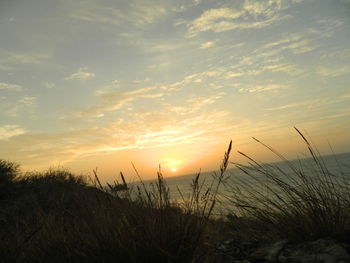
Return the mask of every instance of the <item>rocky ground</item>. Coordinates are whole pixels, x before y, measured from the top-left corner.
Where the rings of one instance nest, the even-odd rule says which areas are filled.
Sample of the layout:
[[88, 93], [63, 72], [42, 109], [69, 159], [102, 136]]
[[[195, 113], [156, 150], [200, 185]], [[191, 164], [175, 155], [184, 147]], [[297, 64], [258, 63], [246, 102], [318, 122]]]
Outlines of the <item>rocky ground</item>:
[[319, 240], [300, 243], [293, 243], [288, 240], [282, 240], [269, 244], [263, 244], [255, 241], [253, 242], [239, 242], [232, 240], [227, 240], [218, 247], [216, 254], [216, 259], [218, 263], [260, 263], [264, 262], [275, 263], [309, 263], [313, 262], [326, 263], [345, 263], [350, 262], [350, 257], [349, 252], [350, 248], [348, 244], [340, 243], [330, 239], [319, 239]]

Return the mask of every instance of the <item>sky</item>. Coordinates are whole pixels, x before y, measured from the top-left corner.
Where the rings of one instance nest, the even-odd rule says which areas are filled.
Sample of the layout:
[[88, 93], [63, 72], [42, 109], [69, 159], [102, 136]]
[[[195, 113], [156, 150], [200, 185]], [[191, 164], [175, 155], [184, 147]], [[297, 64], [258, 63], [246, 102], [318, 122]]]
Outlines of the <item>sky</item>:
[[[350, 0], [237, 0], [233, 1], [205, 0], [73, 0], [0, 0], [0, 158], [20, 163], [24, 170], [39, 170], [51, 167], [64, 167], [80, 173], [90, 173], [96, 166], [103, 180], [110, 181], [122, 170], [128, 178], [133, 175], [131, 161], [145, 178], [153, 176], [161, 164], [165, 177], [218, 168], [229, 141], [233, 139], [233, 151], [242, 151], [264, 161], [272, 161], [273, 156], [250, 138], [254, 136], [278, 149], [291, 159], [300, 155], [305, 147], [292, 127], [296, 126], [312, 138], [321, 150], [328, 151], [330, 143], [335, 152], [348, 152], [350, 148]], [[241, 160], [235, 152], [232, 161]]]

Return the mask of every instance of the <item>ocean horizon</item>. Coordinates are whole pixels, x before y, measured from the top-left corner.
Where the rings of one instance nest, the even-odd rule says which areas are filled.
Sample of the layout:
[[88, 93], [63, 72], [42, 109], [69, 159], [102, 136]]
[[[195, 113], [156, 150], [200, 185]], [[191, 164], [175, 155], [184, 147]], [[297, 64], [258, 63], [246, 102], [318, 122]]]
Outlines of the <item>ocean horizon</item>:
[[[232, 205], [229, 200], [236, 182], [241, 182], [254, 183], [246, 174], [236, 167], [231, 167], [226, 170], [224, 183], [219, 187], [218, 202], [215, 209], [214, 214], [220, 216], [227, 215], [232, 208]], [[170, 197], [172, 200], [181, 202], [183, 198], [189, 197], [192, 191], [191, 184], [198, 173], [191, 174], [188, 174], [163, 178], [169, 188]], [[350, 152], [346, 152], [346, 153], [323, 155], [321, 159], [331, 174], [344, 178], [345, 175], [350, 182]], [[302, 169], [304, 173], [310, 176], [315, 176], [315, 169], [312, 157], [307, 157], [307, 158], [288, 160], [289, 164], [298, 169]], [[205, 192], [206, 187], [209, 187], [214, 175], [220, 173], [219, 169], [217, 170], [209, 171], [200, 173], [199, 180], [200, 184], [203, 184], [203, 192]], [[262, 165], [277, 167], [292, 176], [293, 172], [288, 164], [284, 161], [264, 163]], [[143, 183], [148, 187], [153, 184], [153, 185], [157, 182], [157, 178], [153, 179], [143, 180]], [[264, 180], [262, 177], [262, 184], [256, 186], [258, 191], [264, 191]], [[132, 182], [131, 186], [140, 184], [140, 182]]]

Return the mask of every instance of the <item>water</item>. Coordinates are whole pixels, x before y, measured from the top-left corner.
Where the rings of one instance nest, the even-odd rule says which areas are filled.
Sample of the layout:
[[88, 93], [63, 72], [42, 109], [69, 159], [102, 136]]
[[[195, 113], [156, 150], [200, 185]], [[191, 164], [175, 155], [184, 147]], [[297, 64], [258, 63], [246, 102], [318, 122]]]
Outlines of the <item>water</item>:
[[[220, 215], [229, 213], [233, 207], [230, 201], [230, 198], [234, 192], [234, 186], [239, 183], [243, 184], [253, 184], [256, 191], [265, 192], [268, 194], [266, 186], [267, 182], [266, 178], [262, 176], [258, 177], [259, 182], [255, 181], [250, 178], [240, 170], [236, 168], [231, 168], [226, 171], [226, 177], [225, 184], [220, 186], [218, 198], [219, 202], [216, 206], [215, 214]], [[344, 154], [339, 154], [327, 156], [323, 156], [322, 159], [325, 165], [330, 172], [335, 175], [335, 178], [350, 180], [350, 153], [342, 153]], [[171, 198], [176, 200], [180, 200], [184, 197], [188, 197], [192, 191], [191, 184], [196, 175], [194, 174], [175, 177], [164, 178], [170, 190]], [[312, 158], [308, 158], [304, 159], [292, 161], [289, 164], [298, 169], [302, 169], [304, 174], [307, 174], [311, 178], [316, 176], [320, 171], [319, 167], [315, 167], [315, 163]], [[279, 168], [286, 173], [285, 177], [293, 176], [293, 171], [287, 163], [283, 162], [277, 162], [279, 163], [267, 164], [268, 165], [272, 165]], [[206, 187], [208, 187], [212, 181], [214, 172], [201, 173], [200, 182], [204, 182], [204, 193]], [[145, 183], [147, 184], [153, 181], [147, 181]]]

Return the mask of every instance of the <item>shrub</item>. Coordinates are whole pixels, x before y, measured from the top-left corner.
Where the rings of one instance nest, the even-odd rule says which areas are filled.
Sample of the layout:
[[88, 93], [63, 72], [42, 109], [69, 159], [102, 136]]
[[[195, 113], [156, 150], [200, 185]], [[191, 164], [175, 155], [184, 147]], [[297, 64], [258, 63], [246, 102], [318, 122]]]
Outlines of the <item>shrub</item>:
[[11, 183], [19, 174], [19, 165], [16, 164], [12, 162], [1, 159], [0, 160], [0, 185], [3, 184]]
[[231, 148], [231, 143], [229, 149], [225, 154], [220, 171], [208, 188], [204, 188], [200, 181], [200, 173], [196, 176], [192, 183], [192, 194], [179, 202], [173, 201], [160, 169], [157, 175], [157, 181], [148, 186], [141, 179], [141, 185], [137, 188], [129, 187], [121, 173], [123, 186], [111, 185], [109, 190], [102, 186], [95, 171], [94, 185], [88, 185], [83, 178], [77, 177], [66, 171], [52, 169], [43, 173], [28, 173], [17, 182], [21, 193], [4, 209], [0, 210], [0, 221], [3, 227], [0, 232], [0, 256], [4, 262], [46, 262], [48, 258], [52, 262], [203, 262], [203, 257], [208, 253], [207, 236], [207, 228], [216, 200], [219, 189], [228, 163], [228, 159]]
[[[14, 184], [16, 180], [19, 176], [20, 171], [19, 170], [19, 165], [16, 164], [12, 162], [0, 159], [0, 202], [4, 200], [8, 200], [13, 195], [14, 189]], [[0, 204], [1, 205], [3, 205], [3, 203]]]

